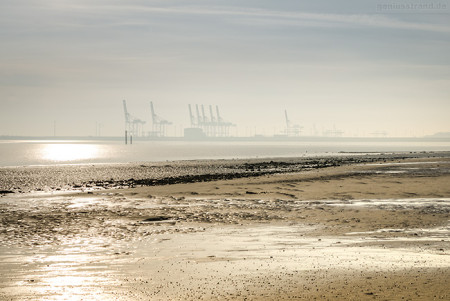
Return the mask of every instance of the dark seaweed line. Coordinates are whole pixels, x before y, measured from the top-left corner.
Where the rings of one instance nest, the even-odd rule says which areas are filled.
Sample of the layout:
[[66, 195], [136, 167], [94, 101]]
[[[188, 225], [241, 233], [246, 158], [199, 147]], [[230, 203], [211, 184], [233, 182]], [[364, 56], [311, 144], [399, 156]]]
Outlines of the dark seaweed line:
[[340, 166], [340, 164], [334, 161], [327, 161], [323, 163], [309, 164], [300, 166], [297, 164], [293, 167], [285, 169], [267, 170], [265, 171], [250, 169], [250, 171], [239, 172], [193, 175], [185, 175], [173, 177], [168, 177], [160, 179], [141, 179], [137, 180], [131, 179], [129, 180], [130, 186], [140, 185], [141, 186], [155, 186], [164, 185], [181, 184], [222, 180], [226, 180], [255, 177], [267, 175], [301, 171], [302, 170], [307, 170], [323, 168], [334, 166]]
[[[68, 186], [69, 190], [83, 190], [113, 189], [140, 186], [151, 186], [201, 182], [242, 178], [256, 177], [265, 175], [289, 173], [336, 166], [374, 162], [398, 159], [413, 158], [423, 156], [429, 157], [437, 154], [429, 153], [420, 154], [412, 153], [408, 154], [402, 153], [397, 154], [384, 154], [360, 156], [352, 156], [320, 158], [308, 159], [297, 158], [292, 161], [289, 158], [280, 160], [260, 161], [248, 160], [248, 162], [237, 164], [220, 162], [219, 165], [215, 162], [203, 166], [208, 166], [202, 171], [198, 172], [197, 165], [187, 166], [184, 174], [161, 177], [144, 177], [141, 176], [133, 177], [130, 173], [129, 178], [116, 179], [110, 178], [106, 180], [104, 175], [94, 179], [63, 184], [44, 183], [39, 186], [32, 184], [29, 190], [21, 188], [19, 183], [16, 189], [11, 189], [10, 186], [0, 187], [0, 196], [11, 193], [32, 191], [65, 190], [64, 186]], [[70, 177], [70, 171], [69, 169], [66, 176]], [[191, 172], [189, 175], [189, 168], [192, 168]], [[211, 168], [216, 171], [211, 173]], [[29, 179], [34, 179], [32, 174]], [[27, 181], [27, 177], [21, 181]], [[44, 180], [47, 178], [43, 175]]]
[[[355, 157], [327, 158], [310, 159], [300, 163], [298, 162], [276, 162], [272, 161], [268, 162], [250, 163], [245, 163], [240, 166], [236, 166], [236, 168], [245, 170], [241, 172], [236, 171], [227, 173], [226, 172], [210, 174], [185, 175], [155, 179], [129, 179], [127, 182], [130, 187], [137, 186], [152, 186], [206, 182], [220, 180], [226, 180], [255, 177], [267, 175], [278, 174], [303, 171], [345, 165], [363, 163], [370, 163], [387, 160], [384, 155], [379, 155], [374, 157], [370, 156], [354, 158]], [[391, 156], [390, 159], [403, 159], [408, 158], [405, 156]]]
[[129, 181], [131, 185], [153, 186], [179, 184], [214, 181], [219, 180], [227, 180], [239, 178], [246, 178], [265, 175], [277, 173], [281, 171], [263, 171], [259, 172], [254, 172], [232, 173], [212, 174], [192, 175], [188, 175], [173, 177], [168, 177], [160, 179], [144, 179], [136, 180], [130, 179]]

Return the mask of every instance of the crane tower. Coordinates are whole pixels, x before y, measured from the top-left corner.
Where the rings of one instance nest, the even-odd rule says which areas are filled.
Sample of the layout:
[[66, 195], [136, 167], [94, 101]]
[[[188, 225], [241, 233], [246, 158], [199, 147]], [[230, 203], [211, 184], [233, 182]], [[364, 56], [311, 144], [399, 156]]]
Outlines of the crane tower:
[[286, 127], [285, 131], [287, 136], [299, 136], [301, 132], [302, 128], [302, 127], [298, 125], [292, 124], [288, 117], [287, 110], [285, 110], [285, 117]]
[[149, 136], [160, 137], [164, 137], [166, 136], [167, 126], [172, 124], [172, 123], [166, 120], [155, 114], [154, 105], [153, 107], [153, 102], [150, 102], [151, 113], [152, 119], [152, 131]]
[[128, 133], [133, 136], [138, 137], [142, 136], [143, 130], [143, 125], [146, 123], [143, 120], [136, 118], [129, 113], [127, 107], [126, 100], [123, 100], [123, 106], [125, 118], [125, 128]]
[[195, 113], [192, 109], [191, 105], [189, 103], [189, 112], [191, 124], [191, 128], [197, 128], [201, 129], [206, 136], [211, 137], [224, 137], [229, 136], [230, 127], [234, 126], [234, 124], [226, 121], [221, 117], [218, 106], [216, 106], [216, 115], [214, 115], [214, 111], [212, 105], [209, 105], [209, 118], [205, 112], [205, 107], [203, 104], [199, 109], [199, 105], [195, 105]]

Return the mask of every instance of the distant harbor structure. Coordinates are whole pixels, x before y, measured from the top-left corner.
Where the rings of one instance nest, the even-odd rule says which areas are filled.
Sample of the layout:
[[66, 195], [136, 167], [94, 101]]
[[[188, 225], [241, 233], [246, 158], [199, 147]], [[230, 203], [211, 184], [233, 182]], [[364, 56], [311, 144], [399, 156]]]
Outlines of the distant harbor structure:
[[236, 126], [233, 123], [226, 121], [222, 118], [220, 114], [219, 108], [216, 104], [216, 114], [214, 114], [212, 105], [209, 105], [209, 118], [205, 113], [205, 107], [202, 103], [201, 108], [201, 113], [200, 115], [199, 105], [195, 105], [195, 109], [196, 114], [194, 114], [191, 104], [188, 105], [189, 110], [190, 124], [191, 127], [184, 130], [184, 137], [192, 139], [199, 139], [207, 137], [230, 137], [230, 127]]
[[294, 124], [289, 120], [287, 110], [285, 110], [285, 119], [286, 125], [285, 134], [289, 137], [295, 137], [300, 136], [301, 130], [302, 132], [302, 127], [298, 125]]
[[152, 121], [152, 131], [148, 133], [150, 137], [166, 137], [167, 135], [167, 126], [172, 124], [173, 123], [166, 120], [155, 114], [154, 105], [153, 107], [153, 102], [150, 102], [151, 113]]
[[[190, 123], [189, 127], [185, 128], [178, 132], [178, 135], [169, 135], [168, 130], [174, 123], [156, 114], [155, 107], [153, 101], [150, 101], [148, 106], [150, 114], [146, 113], [150, 118], [151, 130], [144, 130], [145, 121], [129, 113], [126, 100], [123, 100], [123, 108], [125, 119], [125, 130], [131, 143], [131, 138], [146, 139], [187, 139], [185, 140], [226, 139], [235, 138], [240, 139], [244, 138], [286, 140], [294, 141], [304, 137], [309, 137], [303, 134], [303, 128], [304, 127], [292, 122], [288, 115], [288, 110], [284, 110], [284, 124], [283, 128], [274, 131], [273, 136], [259, 135], [255, 126], [254, 130], [255, 135], [231, 136], [231, 129], [237, 125], [226, 120], [222, 116], [218, 105], [188, 104], [188, 110]], [[344, 132], [336, 128], [334, 125], [332, 129], [323, 129], [321, 133], [316, 129], [314, 124], [311, 137], [323, 137], [327, 138], [342, 137]], [[387, 137], [386, 132], [380, 132], [372, 133], [372, 136], [383, 137]]]
[[142, 137], [143, 135], [143, 126], [146, 122], [133, 116], [128, 112], [126, 100], [123, 100], [123, 106], [125, 118], [125, 129], [128, 133], [131, 136], [138, 137]]

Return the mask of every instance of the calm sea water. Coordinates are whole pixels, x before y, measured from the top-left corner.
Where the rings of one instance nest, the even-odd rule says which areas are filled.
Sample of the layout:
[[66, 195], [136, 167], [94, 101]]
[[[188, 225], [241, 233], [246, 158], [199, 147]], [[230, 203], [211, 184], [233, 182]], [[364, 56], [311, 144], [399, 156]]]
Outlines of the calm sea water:
[[84, 141], [66, 140], [62, 141], [22, 140], [2, 140], [0, 144], [0, 166], [17, 166], [40, 165], [69, 164], [114, 163], [184, 160], [207, 159], [255, 158], [274, 157], [312, 156], [323, 155], [335, 155], [341, 152], [362, 152], [425, 151], [450, 151], [450, 142], [352, 142], [338, 141], [326, 142], [322, 141], [308, 142], [198, 142], [172, 141], [137, 141], [132, 145], [126, 145], [118, 141]]

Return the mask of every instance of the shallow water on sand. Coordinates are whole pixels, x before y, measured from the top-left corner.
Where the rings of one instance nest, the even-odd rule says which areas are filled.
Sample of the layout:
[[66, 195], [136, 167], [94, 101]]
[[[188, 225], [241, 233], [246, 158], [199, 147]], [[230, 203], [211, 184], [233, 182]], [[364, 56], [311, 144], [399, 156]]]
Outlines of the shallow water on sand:
[[63, 140], [59, 141], [37, 140], [0, 140], [0, 166], [20, 166], [39, 165], [113, 163], [154, 162], [181, 160], [214, 159], [253, 158], [293, 157], [308, 157], [338, 155], [342, 152], [358, 152], [362, 153], [373, 152], [409, 152], [432, 151], [450, 151], [450, 142], [430, 142], [380, 141], [376, 142], [328, 141], [305, 141], [301, 140], [293, 142], [286, 141], [270, 142], [242, 142], [232, 141], [222, 142], [218, 141], [214, 142], [162, 141], [138, 141], [132, 145], [125, 145], [120, 141], [109, 141]]
[[[176, 294], [178, 289], [184, 289], [201, 284], [203, 289], [209, 291], [215, 288], [215, 284], [204, 278], [214, 276], [217, 281], [228, 281], [236, 277], [254, 277], [261, 274], [261, 278], [281, 272], [287, 274], [333, 270], [337, 268], [342, 271], [382, 271], [386, 273], [411, 268], [450, 268], [450, 261], [442, 253], [430, 252], [411, 247], [387, 248], [380, 245], [390, 241], [385, 239], [371, 239], [366, 237], [367, 233], [355, 234], [350, 236], [310, 237], [308, 233], [312, 226], [300, 224], [294, 225], [261, 225], [248, 227], [230, 226], [211, 228], [205, 231], [185, 234], [162, 234], [132, 243], [102, 241], [95, 238], [69, 241], [62, 245], [18, 252], [17, 248], [0, 249], [0, 268], [3, 276], [0, 287], [0, 296], [12, 296], [19, 300], [78, 300], [95, 296], [96, 300], [141, 300], [135, 285], [145, 288], [145, 294], [158, 294], [162, 289], [164, 293]], [[396, 239], [404, 244], [406, 240]], [[378, 245], [366, 245], [374, 242]], [[172, 288], [164, 292], [165, 287]]]
[[[243, 225], [245, 219], [238, 219], [236, 224], [193, 222], [186, 221], [188, 216], [207, 216], [215, 208], [231, 207], [240, 212], [247, 207], [256, 212], [259, 207], [264, 208], [271, 203], [252, 200], [186, 200], [123, 197], [119, 192], [93, 196], [62, 193], [17, 194], [0, 198], [0, 207], [4, 221], [1, 226], [0, 257], [0, 297], [30, 300], [75, 300], [95, 295], [98, 300], [139, 300], [141, 296], [135, 286], [143, 285], [148, 293], [156, 293], [171, 281], [188, 278], [184, 284], [188, 286], [202, 280], [205, 275], [216, 274], [227, 279], [244, 275], [263, 275], [278, 271], [285, 273], [297, 273], [304, 271], [336, 269], [370, 271], [390, 271], [408, 268], [449, 268], [448, 251], [440, 248], [447, 243], [450, 236], [450, 227], [415, 229], [405, 228], [387, 229], [383, 228], [376, 231], [353, 231], [343, 234], [317, 236], [318, 231], [327, 226], [319, 223], [285, 222], [281, 220], [269, 222], [265, 214], [250, 224]], [[290, 211], [321, 211], [324, 206], [348, 208], [374, 208], [386, 210], [410, 210], [427, 208], [449, 212], [450, 198], [416, 199], [356, 200], [347, 201], [335, 200], [286, 202], [285, 206], [290, 206]], [[143, 222], [155, 210], [163, 210], [173, 221]]]

